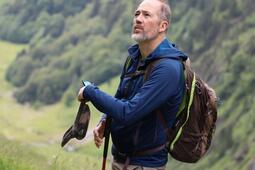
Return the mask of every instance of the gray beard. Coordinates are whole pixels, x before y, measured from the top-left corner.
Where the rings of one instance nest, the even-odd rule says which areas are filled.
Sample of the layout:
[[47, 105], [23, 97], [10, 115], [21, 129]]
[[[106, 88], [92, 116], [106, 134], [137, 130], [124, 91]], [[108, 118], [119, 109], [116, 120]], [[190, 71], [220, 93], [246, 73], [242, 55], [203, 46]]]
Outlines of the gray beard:
[[147, 37], [145, 35], [137, 34], [133, 34], [132, 33], [131, 38], [138, 43], [143, 41], [147, 40]]
[[132, 33], [131, 38], [132, 36], [132, 39], [136, 41], [138, 43], [151, 40], [156, 38], [157, 37], [157, 33], [155, 32], [150, 36], [145, 35], [147, 34], [136, 34]]

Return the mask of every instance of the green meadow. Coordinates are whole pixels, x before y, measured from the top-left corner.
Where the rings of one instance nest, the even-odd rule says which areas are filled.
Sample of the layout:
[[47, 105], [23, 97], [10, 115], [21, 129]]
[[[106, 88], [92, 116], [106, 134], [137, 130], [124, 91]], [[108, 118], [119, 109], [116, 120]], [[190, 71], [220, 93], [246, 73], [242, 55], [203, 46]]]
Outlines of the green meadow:
[[5, 0], [1, 0], [0, 2], [0, 6], [6, 3], [8, 1]]
[[[39, 106], [26, 104], [22, 105], [17, 103], [13, 97], [14, 87], [5, 81], [5, 73], [8, 66], [14, 59], [15, 61], [16, 54], [26, 47], [26, 45], [18, 45], [5, 42], [0, 42], [0, 83], [1, 81], [0, 91], [0, 170], [7, 170], [65, 170], [100, 169], [102, 160], [102, 148], [98, 149], [94, 146], [92, 138], [92, 130], [96, 125], [102, 114], [96, 111], [97, 110], [90, 105], [91, 113], [91, 118], [88, 133], [85, 139], [80, 141], [73, 139], [63, 148], [61, 148], [60, 144], [63, 134], [71, 125], [74, 121], [79, 104], [77, 101], [72, 102], [71, 106], [67, 107], [61, 102], [48, 106]], [[118, 78], [116, 78], [111, 81], [99, 87], [110, 94], [115, 93], [111, 90], [118, 82]], [[76, 91], [72, 92], [76, 95]]]

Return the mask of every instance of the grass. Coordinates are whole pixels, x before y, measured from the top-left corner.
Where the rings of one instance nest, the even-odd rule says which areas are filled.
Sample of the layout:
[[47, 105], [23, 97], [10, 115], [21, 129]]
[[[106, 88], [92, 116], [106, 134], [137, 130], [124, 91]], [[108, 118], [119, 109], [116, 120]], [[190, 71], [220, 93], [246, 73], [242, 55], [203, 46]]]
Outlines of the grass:
[[[26, 45], [18, 45], [0, 41], [0, 79], [1, 83], [0, 90], [0, 155], [0, 170], [28, 170], [32, 169], [49, 170], [67, 170], [84, 169], [88, 170], [93, 169], [100, 169], [102, 158], [102, 148], [98, 150], [88, 136], [84, 140], [80, 141], [73, 139], [63, 148], [60, 147], [60, 143], [63, 135], [73, 122], [75, 118], [79, 103], [75, 102], [69, 107], [65, 106], [62, 102], [50, 106], [36, 107], [38, 108], [32, 107], [28, 104], [24, 105], [18, 104], [12, 96], [12, 94], [15, 88], [5, 80], [5, 73], [10, 63], [14, 60], [17, 53], [26, 47]], [[102, 114], [98, 112], [95, 108], [90, 105], [91, 111], [91, 119], [88, 132], [92, 130], [96, 125]], [[99, 87], [110, 94], [115, 94], [112, 89], [116, 89], [116, 84], [118, 84], [118, 77], [109, 82]]]
[[16, 169], [21, 170], [35, 170], [40, 168], [41, 169], [49, 169], [49, 165], [44, 163], [47, 161], [44, 157], [39, 154], [35, 153], [30, 147], [20, 143], [21, 142], [14, 141], [10, 141], [5, 138], [2, 136], [0, 136], [0, 145], [1, 143], [0, 152], [0, 169], [3, 170], [7, 169], [16, 170]]
[[0, 89], [1, 93], [2, 91], [10, 89], [11, 87], [5, 80], [5, 72], [8, 66], [14, 59], [17, 53], [26, 47], [25, 45], [13, 45], [9, 43], [0, 41], [0, 64], [0, 80], [1, 84]]
[[6, 3], [7, 2], [9, 1], [5, 0], [0, 0], [0, 7]]

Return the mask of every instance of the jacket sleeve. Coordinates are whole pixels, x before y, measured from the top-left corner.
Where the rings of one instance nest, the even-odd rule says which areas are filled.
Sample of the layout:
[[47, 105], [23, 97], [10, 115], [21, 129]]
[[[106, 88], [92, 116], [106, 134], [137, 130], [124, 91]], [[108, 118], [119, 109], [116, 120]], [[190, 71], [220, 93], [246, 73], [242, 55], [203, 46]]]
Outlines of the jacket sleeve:
[[90, 85], [84, 90], [84, 94], [93, 104], [99, 111], [106, 113], [113, 117], [116, 121], [120, 121], [124, 124], [129, 124], [142, 118], [163, 104], [167, 101], [179, 91], [178, 88], [181, 88], [180, 81], [180, 77], [181, 64], [177, 61], [169, 61], [161, 61], [155, 66], [150, 75], [148, 79], [132, 99], [125, 101], [109, 95], [105, 93], [100, 90], [95, 86]]
[[[119, 83], [118, 88], [114, 96], [115, 98], [120, 99], [121, 95], [120, 90], [120, 85]], [[104, 113], [101, 118], [99, 122], [100, 124], [101, 121], [106, 120], [107, 115], [108, 114]], [[121, 84], [121, 81], [120, 82]]]

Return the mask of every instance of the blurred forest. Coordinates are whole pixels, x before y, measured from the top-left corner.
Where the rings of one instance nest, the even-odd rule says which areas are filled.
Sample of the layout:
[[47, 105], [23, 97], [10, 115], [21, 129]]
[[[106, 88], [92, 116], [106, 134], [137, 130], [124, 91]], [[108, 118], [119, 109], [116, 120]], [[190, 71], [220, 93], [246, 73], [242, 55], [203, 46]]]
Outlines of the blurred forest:
[[[18, 53], [15, 59], [8, 68], [5, 76], [8, 81], [16, 87], [14, 95], [18, 103], [28, 103], [44, 105], [53, 104], [63, 100], [66, 106], [71, 104], [81, 83], [81, 80], [88, 80], [93, 82], [97, 85], [108, 81], [119, 74], [127, 54], [126, 50], [133, 42], [130, 37], [133, 12], [136, 6], [135, 1], [98, 0], [13, 0], [4, 2], [0, 9], [0, 39], [19, 44], [28, 44], [27, 48]], [[167, 37], [172, 41], [190, 57], [194, 68], [202, 78], [209, 82], [211, 86], [215, 88], [220, 99], [219, 119], [211, 153], [199, 164], [194, 165], [191, 169], [239, 169], [255, 170], [255, 135], [252, 131], [255, 127], [255, 117], [253, 113], [255, 109], [255, 40], [255, 3], [251, 0], [183, 0], [169, 1], [173, 10], [172, 24]], [[190, 165], [169, 162], [170, 169], [185, 169]]]

